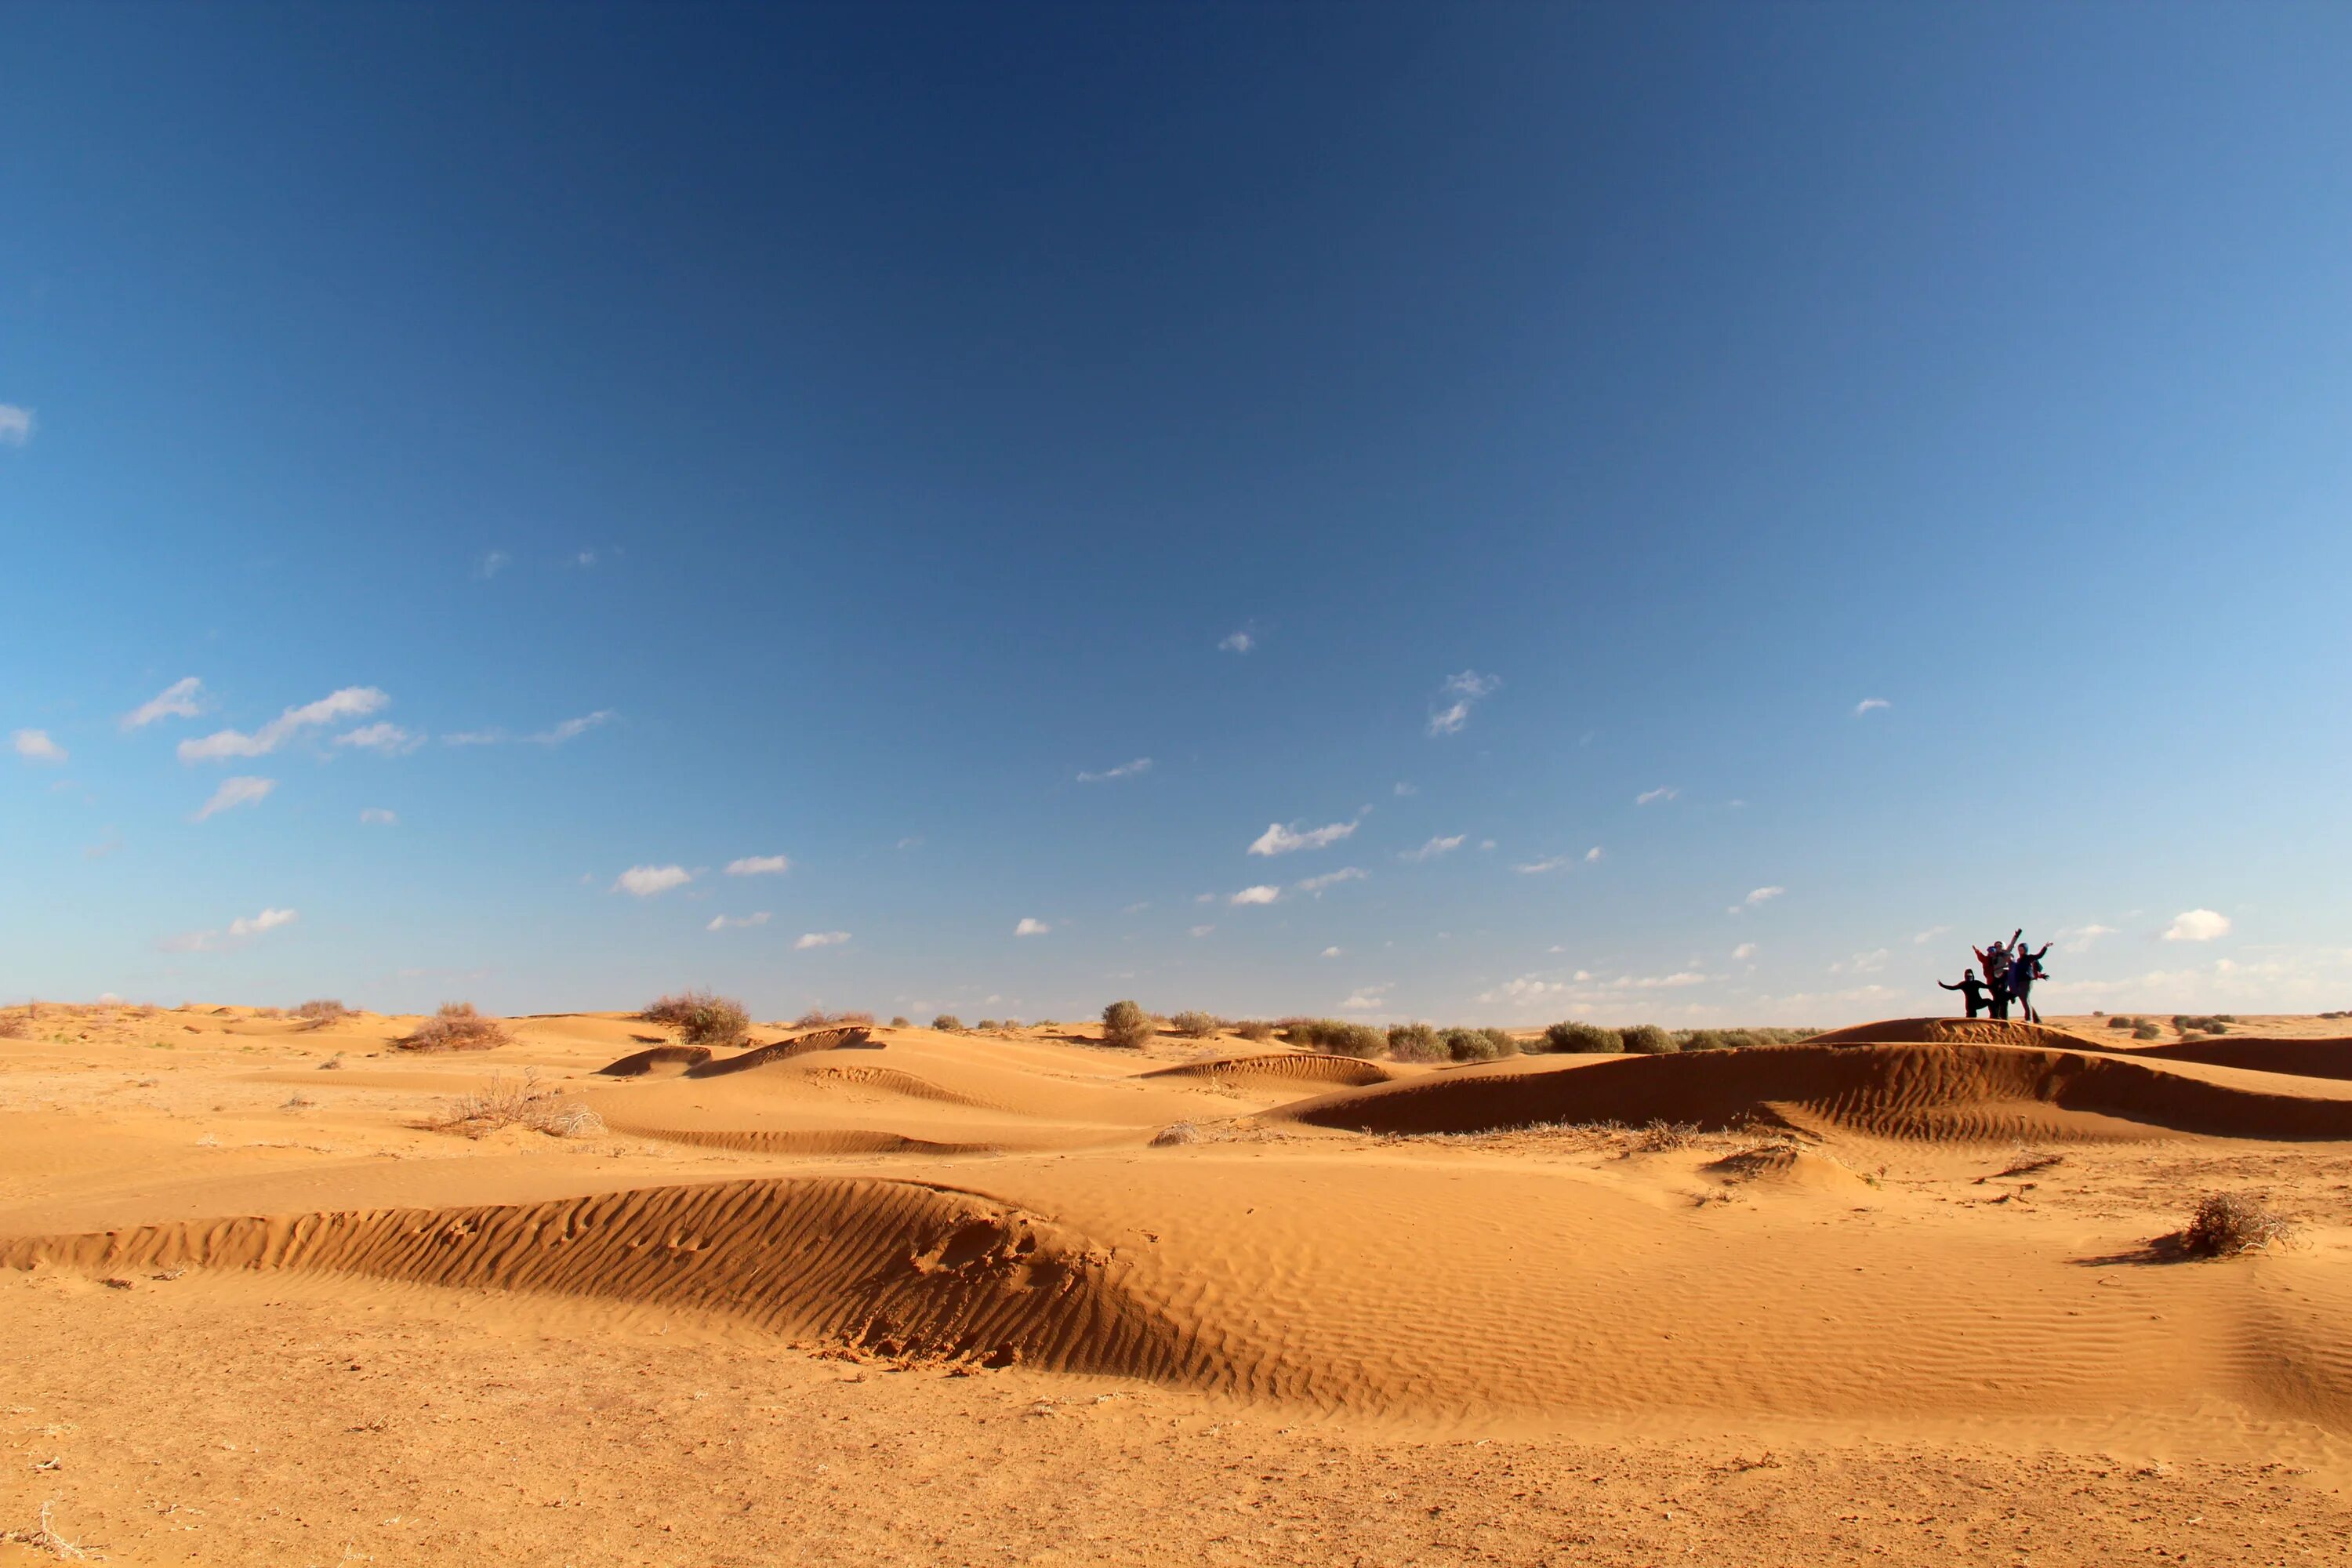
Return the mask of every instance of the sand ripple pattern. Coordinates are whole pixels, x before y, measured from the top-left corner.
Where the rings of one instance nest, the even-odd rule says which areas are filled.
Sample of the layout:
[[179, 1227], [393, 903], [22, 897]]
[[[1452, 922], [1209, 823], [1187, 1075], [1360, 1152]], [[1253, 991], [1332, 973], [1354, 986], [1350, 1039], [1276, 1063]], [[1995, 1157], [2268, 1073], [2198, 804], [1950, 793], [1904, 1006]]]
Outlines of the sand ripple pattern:
[[1277, 1082], [1330, 1083], [1360, 1088], [1391, 1081], [1393, 1075], [1379, 1064], [1356, 1058], [1321, 1054], [1290, 1052], [1227, 1058], [1154, 1069], [1137, 1076], [1145, 1079], [1231, 1079]]
[[608, 1121], [607, 1125], [616, 1133], [688, 1145], [760, 1154], [792, 1155], [859, 1155], [904, 1153], [931, 1156], [1002, 1153], [1002, 1144], [931, 1141], [879, 1130], [854, 1129], [683, 1129]]

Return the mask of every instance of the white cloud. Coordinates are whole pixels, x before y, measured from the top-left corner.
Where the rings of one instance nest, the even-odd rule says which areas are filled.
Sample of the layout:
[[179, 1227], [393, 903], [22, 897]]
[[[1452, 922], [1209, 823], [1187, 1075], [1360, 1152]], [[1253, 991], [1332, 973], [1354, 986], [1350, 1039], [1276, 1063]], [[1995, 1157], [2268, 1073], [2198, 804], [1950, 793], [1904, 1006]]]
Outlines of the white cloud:
[[444, 733], [440, 738], [443, 744], [453, 746], [469, 746], [502, 744], [508, 737], [501, 729]]
[[1891, 703], [1886, 700], [1876, 698], [1867, 698], [1859, 702], [1853, 710], [1855, 716], [1863, 716], [1875, 710], [1884, 710], [1891, 708]]
[[1416, 849], [1400, 852], [1397, 858], [1411, 862], [1426, 861], [1452, 852], [1463, 844], [1465, 836], [1457, 835], [1449, 837], [1433, 837]]
[[1752, 889], [1741, 904], [1728, 907], [1727, 912], [1736, 915], [1741, 913], [1744, 910], [1757, 908], [1785, 894], [1785, 889], [1778, 886]]
[[503, 550], [494, 550], [485, 553], [477, 563], [475, 574], [477, 577], [486, 580], [494, 576], [511, 562], [510, 554]]
[[750, 915], [739, 917], [721, 915], [715, 916], [706, 926], [706, 930], [711, 931], [763, 926], [769, 922], [772, 917], [770, 911], [758, 911]]
[[582, 550], [569, 558], [567, 563], [579, 568], [592, 568], [597, 564], [599, 558], [598, 552], [593, 550]]
[[1340, 1005], [1343, 1011], [1381, 1010], [1389, 1005], [1385, 994], [1392, 989], [1392, 983], [1383, 983], [1360, 987], [1352, 993]]
[[1419, 793], [1417, 786], [1410, 783], [1400, 781], [1393, 787], [1393, 794], [1399, 797], [1412, 797]]
[[[1517, 864], [1513, 868], [1520, 874], [1537, 875], [1571, 867], [1579, 862], [1580, 858], [1570, 855], [1563, 854], [1528, 863]], [[1595, 850], [1580, 858], [1588, 861], [1594, 858]]]
[[1332, 872], [1303, 879], [1296, 885], [1298, 891], [1318, 895], [1329, 887], [1350, 881], [1367, 879], [1368, 873], [1360, 868], [1348, 867]]
[[387, 721], [379, 721], [344, 733], [335, 738], [334, 743], [375, 751], [387, 756], [404, 754], [424, 744], [425, 737]]
[[2228, 935], [2232, 924], [2227, 917], [2216, 911], [2200, 908], [2186, 911], [2177, 916], [2163, 934], [2163, 940], [2174, 942], [2208, 942]]
[[2078, 952], [2088, 951], [2101, 938], [2116, 933], [2116, 929], [2095, 922], [2079, 927], [2063, 929], [2057, 933], [2061, 952]]
[[1358, 821], [1348, 821], [1302, 832], [1278, 824], [1271, 824], [1266, 831], [1249, 846], [1247, 854], [1268, 857], [1307, 849], [1319, 848], [1348, 838], [1357, 828]]
[[614, 710], [603, 710], [560, 722], [548, 730], [524, 737], [528, 742], [549, 745], [562, 744], [615, 718]]
[[1834, 974], [1879, 973], [1885, 969], [1890, 956], [1888, 949], [1882, 948], [1854, 954], [1848, 959], [1829, 965], [1829, 973]]
[[1564, 983], [1548, 982], [1536, 975], [1524, 975], [1507, 982], [1500, 987], [1481, 994], [1477, 999], [1482, 1002], [1525, 1005], [1565, 994], [1570, 988]]
[[1597, 863], [1604, 858], [1604, 851], [1601, 847], [1595, 846], [1589, 848], [1582, 858], [1588, 863]]
[[1200, 924], [1189, 927], [1189, 934], [1194, 938], [1202, 938], [1212, 933], [1215, 929], [1214, 924]]
[[201, 710], [200, 694], [201, 680], [192, 676], [179, 679], [122, 718], [119, 726], [125, 731], [135, 730], [165, 717], [195, 717]]
[[1752, 942], [1745, 942], [1736, 946], [1731, 954], [1733, 960], [1744, 962], [1755, 957], [1759, 950], [1757, 944]]
[[1637, 795], [1636, 806], [1644, 806], [1661, 801], [1672, 801], [1679, 797], [1680, 791], [1678, 786], [1661, 786]]
[[1343, 951], [1340, 947], [1334, 945], [1322, 950], [1320, 956], [1327, 959], [1343, 956]]
[[1459, 732], [1465, 725], [1474, 706], [1498, 689], [1501, 684], [1499, 678], [1468, 669], [1445, 679], [1441, 689], [1441, 697], [1454, 699], [1447, 706], [1433, 711], [1428, 721], [1428, 732], [1432, 737]]
[[782, 874], [790, 870], [792, 863], [787, 857], [780, 855], [739, 858], [730, 861], [725, 868], [725, 874], [732, 876]]
[[1017, 923], [1014, 933], [1018, 938], [1049, 933], [1052, 928], [1048, 923], [1033, 918], [1024, 917]]
[[908, 851], [920, 847], [924, 841], [920, 836], [910, 836], [902, 837], [897, 841], [895, 847], [901, 852]]
[[851, 940], [850, 933], [844, 931], [806, 932], [796, 939], [793, 944], [795, 951], [811, 950], [845, 943]]
[[33, 427], [33, 411], [26, 407], [0, 403], [0, 443], [22, 447], [29, 439]]
[[397, 814], [390, 809], [376, 807], [368, 807], [362, 810], [359, 815], [359, 820], [362, 825], [382, 826], [396, 826], [399, 820]]
[[286, 709], [278, 717], [250, 735], [229, 729], [180, 742], [176, 752], [183, 763], [268, 755], [300, 729], [372, 714], [389, 703], [388, 695], [375, 688], [344, 688], [311, 703]]
[[239, 806], [257, 804], [268, 796], [275, 787], [275, 780], [248, 776], [235, 776], [225, 779], [204, 805], [198, 809], [191, 820], [201, 822], [220, 812]]
[[612, 890], [624, 891], [637, 897], [653, 896], [690, 882], [695, 874], [680, 866], [673, 864], [663, 866], [642, 865], [630, 868], [623, 872], [616, 880]]
[[1243, 889], [1232, 895], [1227, 902], [1234, 906], [1268, 905], [1277, 901], [1281, 894], [1281, 889], [1269, 885], [1256, 885]]
[[1106, 782], [1139, 775], [1150, 771], [1153, 764], [1151, 758], [1142, 757], [1101, 772], [1081, 772], [1076, 776], [1079, 783]]
[[14, 732], [13, 744], [17, 755], [28, 761], [47, 764], [61, 764], [68, 759], [68, 752], [52, 740], [46, 731], [35, 729], [19, 729]]
[[1952, 928], [1948, 925], [1939, 925], [1915, 934], [1911, 940], [1916, 944], [1923, 945], [1950, 931]]
[[289, 924], [299, 919], [296, 910], [267, 908], [256, 916], [233, 919], [226, 932], [215, 929], [183, 933], [163, 939], [157, 945], [166, 952], [208, 952], [240, 946], [251, 938]]
[[1256, 638], [1247, 630], [1238, 630], [1230, 634], [1220, 641], [1217, 646], [1220, 650], [1242, 654], [1245, 654], [1253, 650], [1256, 645]]

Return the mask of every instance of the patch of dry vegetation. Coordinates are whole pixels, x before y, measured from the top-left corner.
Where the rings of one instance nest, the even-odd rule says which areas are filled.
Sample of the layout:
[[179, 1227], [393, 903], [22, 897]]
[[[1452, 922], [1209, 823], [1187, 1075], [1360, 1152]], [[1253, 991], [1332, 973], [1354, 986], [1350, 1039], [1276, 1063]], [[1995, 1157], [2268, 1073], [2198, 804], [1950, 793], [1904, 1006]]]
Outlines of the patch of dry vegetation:
[[1177, 1034], [1189, 1038], [1202, 1039], [1211, 1037], [1217, 1034], [1222, 1026], [1219, 1019], [1209, 1014], [1196, 1010], [1186, 1010], [1171, 1016], [1169, 1022]]
[[2209, 1194], [2200, 1200], [2187, 1228], [2179, 1235], [2179, 1250], [2189, 1256], [2210, 1258], [2236, 1256], [2264, 1250], [2291, 1238], [2294, 1228], [2288, 1219], [2263, 1206], [2253, 1195], [2236, 1193]]
[[794, 1026], [805, 1028], [836, 1026], [871, 1026], [877, 1021], [871, 1011], [849, 1010], [828, 1012], [821, 1007], [808, 1009], [794, 1021]]
[[1151, 1019], [1133, 1000], [1119, 1000], [1108, 1005], [1103, 1012], [1104, 1040], [1107, 1045], [1127, 1048], [1139, 1048], [1154, 1037], [1156, 1030]]
[[709, 1046], [731, 1045], [746, 1037], [750, 1024], [749, 1015], [739, 1000], [720, 996], [709, 990], [688, 990], [679, 994], [666, 994], [639, 1013], [640, 1020], [675, 1028], [684, 1043]]
[[1292, 1017], [1282, 1020], [1278, 1026], [1284, 1038], [1288, 1044], [1324, 1053], [1366, 1059], [1378, 1056], [1390, 1046], [1387, 1034], [1373, 1026], [1328, 1018]]
[[495, 1073], [485, 1088], [449, 1101], [441, 1113], [425, 1123], [432, 1131], [456, 1132], [477, 1140], [509, 1126], [521, 1126], [556, 1137], [572, 1138], [596, 1136], [605, 1130], [602, 1116], [585, 1106], [563, 1103], [560, 1090], [541, 1087], [534, 1070], [528, 1070], [518, 1083]]
[[499, 1020], [480, 1015], [469, 1002], [444, 1003], [435, 1016], [423, 1021], [411, 1035], [394, 1042], [396, 1048], [416, 1051], [476, 1050], [492, 1048], [510, 1043], [510, 1039]]
[[309, 1029], [321, 1028], [352, 1015], [352, 1010], [338, 999], [312, 999], [302, 1003], [292, 1011], [294, 1016], [304, 1021]]

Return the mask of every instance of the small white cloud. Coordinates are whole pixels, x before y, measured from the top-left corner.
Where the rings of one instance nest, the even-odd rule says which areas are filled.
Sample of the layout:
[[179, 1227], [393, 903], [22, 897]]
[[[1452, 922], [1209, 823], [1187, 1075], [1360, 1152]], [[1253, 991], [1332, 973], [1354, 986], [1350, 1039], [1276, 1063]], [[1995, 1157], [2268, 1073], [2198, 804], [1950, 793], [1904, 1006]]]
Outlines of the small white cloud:
[[478, 562], [475, 571], [476, 577], [485, 580], [494, 577], [510, 563], [511, 556], [504, 550], [494, 550], [485, 553]]
[[1583, 858], [1587, 863], [1597, 863], [1604, 858], [1604, 851], [1600, 846], [1594, 846], [1588, 849]]
[[1383, 983], [1360, 987], [1350, 994], [1340, 1005], [1342, 1010], [1356, 1011], [1382, 1009], [1388, 1006], [1386, 993], [1392, 989], [1392, 983]]
[[1751, 889], [1743, 901], [1744, 907], [1752, 908], [1759, 906], [1784, 894], [1786, 889], [1779, 886], [1768, 886]]
[[1194, 938], [1202, 938], [1212, 933], [1215, 929], [1214, 924], [1200, 924], [1189, 927], [1189, 934]]
[[1046, 922], [1032, 918], [1024, 917], [1018, 921], [1014, 933], [1017, 937], [1023, 937], [1047, 934], [1052, 927]]
[[1220, 641], [1217, 646], [1220, 650], [1241, 654], [1245, 654], [1253, 650], [1256, 645], [1256, 638], [1247, 630], [1238, 630], [1230, 634]]
[[1079, 783], [1106, 782], [1139, 775], [1150, 771], [1153, 764], [1151, 758], [1142, 757], [1101, 772], [1081, 772], [1076, 776]]
[[576, 552], [568, 559], [568, 564], [580, 568], [592, 568], [597, 564], [599, 558], [598, 552], [593, 550], [583, 550]]
[[[1538, 875], [1571, 867], [1579, 862], [1580, 858], [1570, 855], [1559, 855], [1527, 863], [1516, 864], [1513, 868], [1520, 874]], [[1580, 858], [1590, 861], [1593, 857], [1589, 854]]]
[[508, 739], [504, 731], [497, 729], [463, 731], [444, 733], [440, 738], [442, 744], [459, 747], [494, 745], [502, 743]]
[[1399, 797], [1412, 797], [1419, 793], [1418, 787], [1411, 783], [1400, 782], [1393, 786], [1393, 793]]
[[1428, 722], [1428, 732], [1432, 737], [1456, 733], [1464, 728], [1474, 706], [1498, 689], [1501, 684], [1499, 678], [1466, 670], [1446, 679], [1441, 689], [1441, 696], [1454, 700], [1442, 709], [1433, 710]]
[[908, 851], [920, 847], [924, 841], [919, 835], [901, 837], [896, 844], [896, 848], [901, 852]]
[[157, 695], [125, 715], [119, 722], [123, 731], [132, 731], [166, 717], [195, 717], [202, 710], [200, 699], [201, 684], [199, 678], [191, 676], [177, 680]]
[[22, 447], [29, 440], [33, 428], [33, 410], [18, 405], [0, 404], [0, 444]]
[[367, 807], [359, 812], [359, 820], [362, 825], [380, 826], [396, 826], [399, 820], [397, 814], [390, 809], [375, 807]]
[[614, 710], [604, 710], [562, 721], [548, 730], [524, 737], [528, 742], [547, 745], [560, 745], [589, 731], [609, 722], [615, 715]]
[[250, 735], [231, 729], [180, 742], [176, 752], [183, 763], [267, 755], [301, 729], [327, 724], [344, 719], [367, 717], [385, 706], [391, 699], [378, 688], [344, 688], [311, 703], [290, 708]]
[[768, 923], [772, 917], [770, 911], [758, 911], [746, 916], [735, 917], [721, 915], [716, 916], [706, 925], [706, 930], [711, 931], [762, 926]]
[[1348, 867], [1332, 872], [1303, 879], [1296, 885], [1297, 890], [1316, 895], [1329, 888], [1342, 883], [1367, 879], [1369, 873], [1360, 868]]
[[275, 780], [248, 776], [235, 776], [224, 780], [210, 798], [194, 815], [192, 821], [201, 822], [220, 812], [239, 806], [257, 804], [268, 795], [275, 787]]
[[1863, 699], [1853, 710], [1855, 716], [1863, 716], [1875, 710], [1883, 710], [1891, 708], [1891, 703], [1886, 700], [1876, 698]]
[[851, 940], [851, 934], [845, 931], [805, 932], [795, 940], [793, 946], [796, 951], [811, 950], [845, 943]]
[[45, 764], [60, 764], [68, 760], [68, 752], [51, 739], [46, 731], [35, 729], [19, 729], [14, 732], [13, 743], [16, 755], [28, 761]]
[[1343, 950], [1336, 944], [1323, 949], [1319, 956], [1327, 959], [1343, 957]]
[[677, 864], [662, 866], [644, 865], [632, 867], [622, 872], [611, 890], [623, 891], [637, 897], [654, 896], [691, 881], [695, 874]]
[[1410, 862], [1423, 862], [1447, 854], [1458, 848], [1465, 841], [1465, 836], [1456, 835], [1449, 837], [1433, 837], [1418, 848], [1399, 853], [1398, 858]]
[[1636, 806], [1643, 806], [1662, 801], [1670, 802], [1679, 797], [1680, 791], [1678, 786], [1662, 786], [1639, 794], [1636, 798]]
[[1151, 905], [1149, 900], [1140, 900], [1123, 907], [1122, 912], [1129, 914], [1139, 913], [1150, 909]]
[[228, 935], [241, 938], [264, 932], [292, 922], [299, 917], [294, 910], [268, 908], [253, 917], [234, 919], [228, 929]]
[[387, 721], [379, 721], [346, 732], [335, 738], [334, 744], [374, 751], [386, 756], [404, 754], [424, 744], [425, 737]]
[[1746, 961], [1753, 958], [1759, 951], [1757, 944], [1752, 942], [1743, 942], [1733, 949], [1731, 956], [1736, 961]]
[[1268, 857], [1302, 850], [1323, 847], [1349, 837], [1359, 826], [1355, 820], [1302, 831], [1274, 823], [1248, 847], [1247, 854]]
[[1948, 925], [1939, 925], [1915, 934], [1911, 940], [1915, 944], [1923, 945], [1949, 932], [1952, 928]]
[[1890, 956], [1888, 949], [1881, 948], [1855, 954], [1848, 959], [1831, 964], [1828, 972], [1832, 974], [1853, 973], [1857, 974], [1879, 973], [1885, 969]]
[[2101, 938], [2116, 933], [2116, 929], [2095, 922], [2079, 927], [2063, 929], [2058, 932], [2058, 941], [2062, 951], [2069, 952], [2087, 952]]
[[1228, 901], [1234, 906], [1269, 905], [1277, 901], [1281, 894], [1281, 889], [1269, 885], [1258, 885], [1246, 888], [1232, 895]]
[[784, 874], [790, 870], [792, 863], [787, 857], [780, 855], [739, 858], [730, 861], [725, 868], [725, 874], [734, 876]]
[[233, 919], [226, 932], [216, 930], [190, 931], [165, 938], [157, 943], [162, 952], [185, 953], [215, 952], [243, 945], [248, 939], [296, 921], [299, 913], [291, 909], [267, 908], [256, 916]]
[[2176, 916], [2170, 925], [2163, 933], [2163, 940], [2176, 942], [2210, 942], [2227, 935], [2232, 927], [2230, 920], [2219, 912], [2201, 908], [2189, 910]]

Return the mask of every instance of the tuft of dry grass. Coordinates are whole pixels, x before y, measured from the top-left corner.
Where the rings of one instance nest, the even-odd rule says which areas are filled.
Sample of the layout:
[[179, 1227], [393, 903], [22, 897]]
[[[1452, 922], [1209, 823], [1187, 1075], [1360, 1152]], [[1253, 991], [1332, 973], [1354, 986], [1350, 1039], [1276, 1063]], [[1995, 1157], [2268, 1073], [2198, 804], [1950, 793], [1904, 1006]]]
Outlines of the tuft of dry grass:
[[829, 1013], [822, 1007], [814, 1007], [806, 1011], [796, 1019], [793, 1026], [804, 1028], [835, 1026], [872, 1026], [877, 1020], [870, 1011], [835, 1011]]
[[1276, 1031], [1275, 1026], [1270, 1022], [1263, 1020], [1244, 1020], [1234, 1026], [1234, 1032], [1243, 1038], [1256, 1043], [1264, 1043], [1273, 1040]]
[[434, 1016], [424, 1021], [413, 1034], [394, 1043], [400, 1049], [422, 1051], [488, 1049], [511, 1043], [499, 1021], [479, 1015], [469, 1002], [445, 1003]]
[[1703, 1130], [1698, 1124], [1687, 1122], [1671, 1123], [1654, 1118], [1636, 1132], [1633, 1147], [1634, 1152], [1655, 1152], [1675, 1151], [1693, 1146], [1701, 1141]]
[[457, 1132], [477, 1140], [509, 1126], [521, 1126], [556, 1137], [575, 1138], [601, 1135], [606, 1126], [599, 1114], [587, 1107], [563, 1103], [560, 1090], [541, 1087], [535, 1069], [528, 1069], [519, 1083], [494, 1073], [485, 1088], [450, 1100], [442, 1112], [424, 1124], [432, 1131]]
[[638, 1015], [643, 1021], [674, 1027], [684, 1043], [713, 1046], [730, 1045], [745, 1037], [750, 1025], [749, 1016], [740, 1002], [709, 991], [688, 990], [677, 995], [666, 994]]
[[84, 1548], [57, 1533], [51, 1523], [51, 1514], [56, 1500], [43, 1502], [39, 1511], [37, 1526], [29, 1530], [13, 1529], [0, 1534], [0, 1541], [24, 1545], [36, 1551], [46, 1552], [61, 1560], [86, 1561], [91, 1556]]
[[25, 1038], [29, 1033], [27, 1016], [0, 1016], [0, 1038]]
[[308, 1028], [320, 1029], [352, 1015], [352, 1010], [339, 1000], [320, 998], [305, 1001], [293, 1010], [294, 1016], [304, 1021]]
[[2288, 1219], [2266, 1208], [2252, 1194], [2233, 1193], [2207, 1194], [2200, 1202], [2187, 1228], [2179, 1234], [2180, 1250], [2190, 1256], [2210, 1258], [2235, 1256], [2263, 1250], [2290, 1238], [2294, 1228]]

